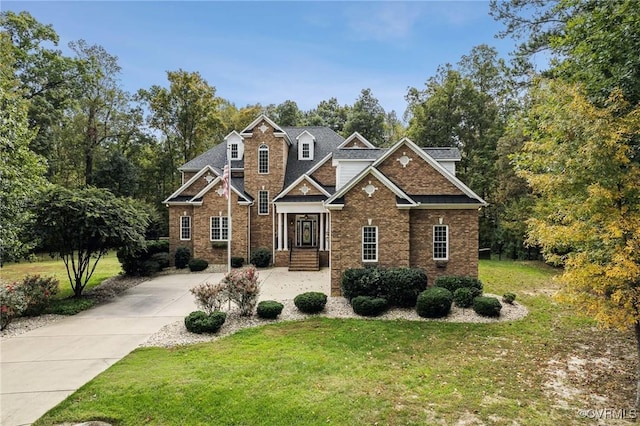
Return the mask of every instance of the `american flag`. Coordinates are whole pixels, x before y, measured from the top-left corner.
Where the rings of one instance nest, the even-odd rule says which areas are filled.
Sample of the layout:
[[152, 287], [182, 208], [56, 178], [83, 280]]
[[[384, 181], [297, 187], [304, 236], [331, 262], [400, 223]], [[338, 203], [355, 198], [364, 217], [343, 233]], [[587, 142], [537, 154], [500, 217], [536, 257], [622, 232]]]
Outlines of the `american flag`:
[[227, 164], [226, 163], [223, 169], [222, 180], [223, 195], [225, 196], [225, 200], [229, 198], [229, 178], [230, 180], [229, 171], [229, 165]]

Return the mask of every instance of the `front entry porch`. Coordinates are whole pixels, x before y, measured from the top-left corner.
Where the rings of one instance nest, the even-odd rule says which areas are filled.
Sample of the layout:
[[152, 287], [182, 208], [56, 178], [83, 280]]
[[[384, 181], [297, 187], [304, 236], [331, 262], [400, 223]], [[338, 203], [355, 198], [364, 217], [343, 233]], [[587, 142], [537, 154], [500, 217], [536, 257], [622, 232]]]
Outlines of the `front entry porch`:
[[279, 206], [277, 216], [277, 223], [275, 259], [275, 266], [287, 266], [292, 271], [316, 271], [323, 267], [329, 267], [329, 222], [329, 214], [325, 212], [287, 212], [281, 212]]

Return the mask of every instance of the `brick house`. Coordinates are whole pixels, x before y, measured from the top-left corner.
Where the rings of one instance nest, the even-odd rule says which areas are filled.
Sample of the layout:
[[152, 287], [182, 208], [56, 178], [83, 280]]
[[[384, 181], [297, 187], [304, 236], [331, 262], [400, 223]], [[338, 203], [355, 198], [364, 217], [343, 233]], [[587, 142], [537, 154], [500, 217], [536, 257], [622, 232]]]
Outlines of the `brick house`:
[[218, 145], [180, 167], [183, 185], [164, 201], [169, 208], [170, 248], [172, 255], [179, 246], [189, 246], [193, 257], [203, 258], [212, 263], [226, 263], [228, 224], [227, 201], [223, 195], [221, 175], [228, 151], [231, 158], [232, 255], [249, 259], [252, 251], [262, 246], [271, 250], [274, 265], [288, 267], [293, 271], [331, 267], [331, 294], [340, 295], [340, 277], [343, 270], [367, 265], [421, 267], [431, 280], [440, 275], [478, 275], [478, 209], [487, 204], [455, 176], [455, 169], [461, 153], [455, 148], [422, 148], [405, 138], [389, 148], [377, 148], [356, 132], [346, 139], [327, 127], [281, 127], [262, 114], [241, 132], [233, 131]]

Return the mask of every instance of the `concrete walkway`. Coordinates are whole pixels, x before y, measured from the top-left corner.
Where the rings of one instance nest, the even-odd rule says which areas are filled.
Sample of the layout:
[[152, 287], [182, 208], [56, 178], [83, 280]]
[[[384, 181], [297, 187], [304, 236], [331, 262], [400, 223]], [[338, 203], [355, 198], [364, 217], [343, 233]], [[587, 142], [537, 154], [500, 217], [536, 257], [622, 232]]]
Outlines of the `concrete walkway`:
[[[125, 356], [167, 324], [182, 320], [190, 312], [197, 308], [189, 289], [203, 281], [218, 283], [224, 274], [192, 273], [159, 276], [130, 289], [108, 302], [79, 314], [0, 342], [0, 425], [7, 426], [27, 425], [32, 423], [76, 390]], [[286, 268], [272, 268], [259, 271], [262, 286], [260, 299], [290, 299], [305, 291], [321, 291], [329, 294], [329, 269], [318, 272], [288, 272]]]

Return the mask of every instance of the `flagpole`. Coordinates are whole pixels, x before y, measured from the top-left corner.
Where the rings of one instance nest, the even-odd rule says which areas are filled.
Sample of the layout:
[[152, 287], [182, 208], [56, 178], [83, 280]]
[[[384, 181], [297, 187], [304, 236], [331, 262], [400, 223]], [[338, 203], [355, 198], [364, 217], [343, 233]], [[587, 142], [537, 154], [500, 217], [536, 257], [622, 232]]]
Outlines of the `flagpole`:
[[228, 214], [228, 225], [227, 260], [227, 270], [229, 274], [231, 271], [231, 253], [232, 231], [232, 227], [231, 200], [232, 196], [231, 183], [231, 145], [227, 143], [227, 156], [228, 178], [227, 210]]

